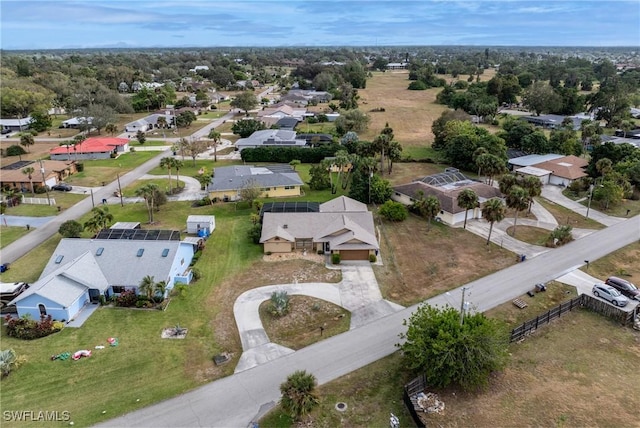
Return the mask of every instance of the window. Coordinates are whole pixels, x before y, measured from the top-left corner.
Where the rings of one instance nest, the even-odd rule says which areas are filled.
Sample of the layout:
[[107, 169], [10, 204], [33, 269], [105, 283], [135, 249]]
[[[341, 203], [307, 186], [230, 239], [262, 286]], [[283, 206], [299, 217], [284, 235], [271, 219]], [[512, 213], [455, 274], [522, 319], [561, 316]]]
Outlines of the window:
[[55, 260], [55, 264], [60, 264], [64, 257], [63, 255], [58, 255], [60, 256], [57, 256]]
[[284, 189], [288, 190], [295, 189], [295, 186], [285, 186]]
[[46, 308], [44, 304], [39, 304], [38, 307], [39, 311], [41, 316], [45, 316], [47, 315]]
[[112, 289], [113, 293], [123, 293], [125, 291], [125, 287], [123, 286], [112, 286]]
[[182, 264], [180, 265], [184, 265], [185, 261], [184, 258], [182, 258], [180, 263]]
[[166, 249], [163, 249], [162, 253], [162, 257], [167, 257], [170, 250], [168, 248], [164, 248]]
[[140, 249], [139, 249], [137, 253], [137, 257], [142, 257], [143, 253], [144, 253], [144, 249], [142, 248]]
[[96, 251], [96, 256], [101, 256], [104, 250], [104, 248], [103, 247], [99, 247]]

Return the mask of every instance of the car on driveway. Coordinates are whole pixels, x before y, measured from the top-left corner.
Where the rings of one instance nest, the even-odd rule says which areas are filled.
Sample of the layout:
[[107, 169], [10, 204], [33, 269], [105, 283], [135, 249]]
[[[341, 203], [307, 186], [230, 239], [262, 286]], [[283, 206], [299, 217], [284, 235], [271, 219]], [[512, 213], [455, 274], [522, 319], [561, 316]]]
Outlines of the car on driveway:
[[601, 283], [597, 283], [599, 284], [595, 284], [592, 290], [593, 295], [601, 298], [608, 301], [615, 306], [623, 307], [628, 304], [629, 300], [616, 289], [612, 286]]
[[72, 190], [72, 186], [68, 184], [64, 183], [59, 183], [53, 186], [52, 185], [52, 190], [66, 191], [70, 191]]
[[612, 276], [608, 278], [605, 282], [605, 284], [612, 286], [623, 294], [631, 299], [640, 301], [640, 290], [631, 282], [621, 278]]

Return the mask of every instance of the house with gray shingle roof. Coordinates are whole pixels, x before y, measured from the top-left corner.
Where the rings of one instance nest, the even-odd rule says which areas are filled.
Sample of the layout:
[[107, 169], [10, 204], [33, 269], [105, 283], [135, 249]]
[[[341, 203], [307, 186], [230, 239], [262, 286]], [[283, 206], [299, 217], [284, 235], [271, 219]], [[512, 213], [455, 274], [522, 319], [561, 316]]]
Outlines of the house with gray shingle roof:
[[234, 201], [241, 200], [241, 190], [248, 187], [257, 187], [261, 189], [261, 197], [285, 197], [301, 195], [301, 187], [304, 183], [296, 172], [287, 164], [280, 165], [253, 166], [245, 165], [238, 165], [216, 168], [211, 183], [206, 187], [212, 200]]
[[342, 260], [368, 260], [371, 254], [376, 254], [379, 250], [372, 214], [368, 210], [366, 205], [344, 196], [319, 205], [319, 212], [265, 212], [263, 218], [262, 232], [260, 241], [264, 246], [264, 253], [284, 253], [300, 250], [316, 251], [326, 254], [338, 253]]
[[292, 130], [274, 129], [267, 129], [265, 130], [256, 131], [248, 137], [239, 139], [236, 143], [235, 146], [237, 150], [241, 151], [246, 148], [269, 147], [307, 147], [307, 141], [296, 137], [296, 132]]
[[156, 282], [165, 281], [167, 285], [167, 293], [178, 283], [189, 283], [191, 278], [190, 264], [194, 253], [193, 245], [174, 239], [144, 240], [122, 233], [119, 238], [101, 239], [62, 239], [44, 269], [39, 279], [9, 304], [15, 304], [19, 316], [29, 315], [34, 319], [39, 319], [41, 315], [51, 315], [53, 319], [71, 321], [86, 305], [99, 302], [101, 296], [107, 299], [126, 290], [137, 290], [142, 279], [148, 275], [153, 277]]

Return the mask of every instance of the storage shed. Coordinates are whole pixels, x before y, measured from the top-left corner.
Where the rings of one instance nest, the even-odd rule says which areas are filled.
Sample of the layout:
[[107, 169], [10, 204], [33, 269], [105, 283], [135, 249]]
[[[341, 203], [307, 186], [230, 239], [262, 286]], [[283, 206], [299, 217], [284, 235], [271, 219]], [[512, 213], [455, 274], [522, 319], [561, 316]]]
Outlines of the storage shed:
[[205, 215], [189, 215], [187, 221], [187, 233], [192, 234], [198, 234], [203, 231], [205, 237], [207, 236], [215, 230], [215, 216]]

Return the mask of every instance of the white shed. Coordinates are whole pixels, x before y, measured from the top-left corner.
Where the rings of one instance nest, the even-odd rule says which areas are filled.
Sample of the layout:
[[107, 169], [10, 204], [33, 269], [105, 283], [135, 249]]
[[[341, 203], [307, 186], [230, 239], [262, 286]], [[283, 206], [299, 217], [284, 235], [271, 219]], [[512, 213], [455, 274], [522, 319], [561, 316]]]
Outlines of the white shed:
[[204, 236], [207, 236], [215, 230], [215, 216], [211, 215], [189, 215], [187, 221], [187, 233], [192, 234], [197, 234], [201, 231], [206, 231]]

